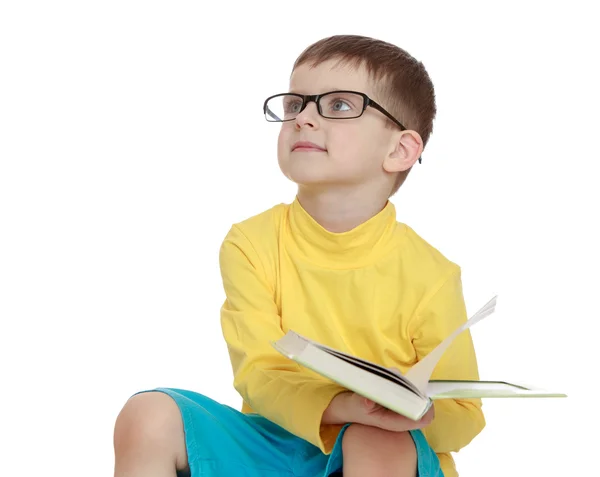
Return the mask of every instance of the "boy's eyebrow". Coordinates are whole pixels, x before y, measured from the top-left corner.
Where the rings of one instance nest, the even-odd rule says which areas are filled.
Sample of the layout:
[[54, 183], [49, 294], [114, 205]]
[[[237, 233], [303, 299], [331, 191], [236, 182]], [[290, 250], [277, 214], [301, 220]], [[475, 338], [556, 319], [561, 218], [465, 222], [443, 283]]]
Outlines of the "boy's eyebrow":
[[[344, 90], [348, 90], [351, 88], [332, 87], [328, 87], [330, 88], [322, 88], [322, 92], [321, 94], [328, 92]], [[303, 93], [299, 90], [295, 88], [291, 88], [288, 93], [303, 94], [311, 94], [309, 93]]]

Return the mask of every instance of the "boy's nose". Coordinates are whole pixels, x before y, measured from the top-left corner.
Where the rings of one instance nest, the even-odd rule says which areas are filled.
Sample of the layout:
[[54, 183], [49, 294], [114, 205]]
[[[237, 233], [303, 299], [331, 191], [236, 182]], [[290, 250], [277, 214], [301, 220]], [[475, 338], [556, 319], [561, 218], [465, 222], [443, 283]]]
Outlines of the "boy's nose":
[[304, 109], [298, 114], [295, 120], [298, 127], [309, 126], [314, 128], [318, 126], [318, 120], [319, 114], [316, 103], [313, 101], [309, 101], [306, 105]]

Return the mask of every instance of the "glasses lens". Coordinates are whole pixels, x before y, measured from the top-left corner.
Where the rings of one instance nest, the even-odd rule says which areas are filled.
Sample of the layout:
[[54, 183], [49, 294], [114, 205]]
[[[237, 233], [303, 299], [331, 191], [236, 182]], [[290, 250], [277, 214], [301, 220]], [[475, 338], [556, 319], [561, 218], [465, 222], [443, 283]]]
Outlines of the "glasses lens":
[[278, 122], [291, 120], [295, 118], [299, 112], [302, 106], [302, 99], [301, 97], [289, 94], [282, 94], [284, 95], [279, 95], [272, 98], [267, 102], [266, 107], [265, 114], [267, 121]]
[[333, 92], [320, 97], [320, 106], [322, 114], [325, 118], [342, 119], [347, 119], [359, 117], [362, 113], [364, 109], [364, 97], [358, 94], [342, 92]]

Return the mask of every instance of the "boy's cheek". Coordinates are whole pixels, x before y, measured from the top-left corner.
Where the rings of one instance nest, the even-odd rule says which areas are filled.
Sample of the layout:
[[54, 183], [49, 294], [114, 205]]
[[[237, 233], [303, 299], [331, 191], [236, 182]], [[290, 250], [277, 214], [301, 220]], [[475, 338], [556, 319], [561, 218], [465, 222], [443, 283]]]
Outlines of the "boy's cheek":
[[289, 154], [289, 148], [287, 139], [280, 134], [280, 135], [277, 146], [277, 153], [279, 160], [284, 160]]
[[290, 133], [289, 128], [285, 128], [285, 130], [283, 126], [279, 133], [278, 138], [278, 152], [282, 152], [285, 148], [289, 149], [290, 145]]

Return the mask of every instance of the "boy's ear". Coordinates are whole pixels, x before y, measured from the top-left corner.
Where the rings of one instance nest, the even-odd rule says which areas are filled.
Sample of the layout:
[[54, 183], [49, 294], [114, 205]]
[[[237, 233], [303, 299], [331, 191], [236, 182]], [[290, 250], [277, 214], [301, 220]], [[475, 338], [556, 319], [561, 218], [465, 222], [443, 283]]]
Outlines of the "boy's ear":
[[392, 173], [405, 171], [411, 168], [421, 155], [423, 150], [423, 143], [419, 134], [415, 131], [409, 130], [401, 131], [394, 142], [393, 148], [384, 161], [383, 165], [384, 171]]

